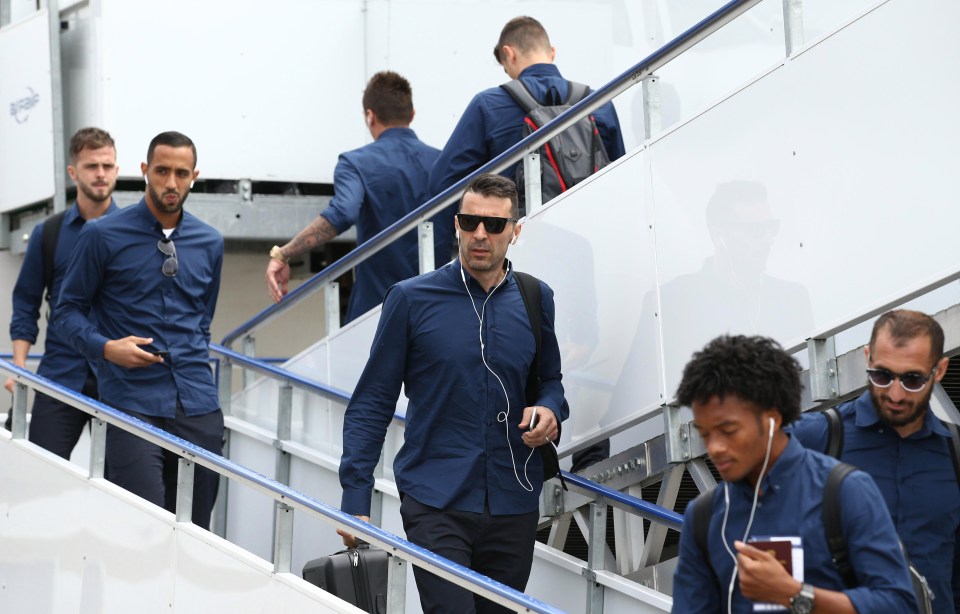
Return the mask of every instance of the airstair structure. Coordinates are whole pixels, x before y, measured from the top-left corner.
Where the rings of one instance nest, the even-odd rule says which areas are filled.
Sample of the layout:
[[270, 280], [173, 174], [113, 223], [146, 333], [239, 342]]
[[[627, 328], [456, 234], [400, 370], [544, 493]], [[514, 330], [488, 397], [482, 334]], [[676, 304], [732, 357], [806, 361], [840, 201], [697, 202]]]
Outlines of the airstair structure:
[[[614, 455], [566, 479], [569, 490], [545, 484], [533, 572], [525, 596], [404, 542], [392, 462], [403, 440], [404, 398], [400, 400], [377, 471], [371, 527], [339, 511], [338, 469], [344, 408], [366, 360], [380, 308], [341, 327], [334, 317], [324, 337], [279, 367], [256, 359], [256, 331], [315, 290], [333, 295], [332, 280], [460, 196], [463, 180], [315, 277], [213, 347], [229, 439], [220, 459], [2, 361], [18, 382], [13, 433], [0, 430], [0, 461], [3, 471], [0, 520], [0, 603], [31, 604], [23, 583], [38, 574], [53, 595], [45, 611], [73, 611], [74, 603], [130, 603], [134, 587], [154, 587], [173, 611], [222, 610], [222, 598], [244, 600], [251, 611], [355, 611], [295, 577], [306, 561], [342, 548], [334, 528], [345, 528], [398, 555], [391, 571], [390, 612], [420, 612], [410, 563], [440, 574], [520, 612], [669, 612], [680, 520], [687, 500], [717, 483], [687, 410], [671, 404], [680, 374], [691, 353], [722, 332], [770, 335], [798, 357], [805, 369], [804, 409], [820, 408], [854, 397], [865, 388], [863, 345], [874, 317], [897, 305], [933, 313], [946, 330], [948, 354], [960, 352], [960, 261], [951, 245], [960, 221], [952, 178], [960, 163], [960, 123], [952, 104], [960, 97], [960, 43], [954, 32], [960, 6], [948, 0], [886, 0], [864, 6], [816, 38], [805, 41], [801, 0], [782, 0], [784, 57], [697, 114], [659, 130], [659, 71], [731, 20], [750, 19], [757, 1], [734, 0], [480, 170], [498, 172], [526, 157], [551, 135], [629, 87], [644, 87], [647, 140], [638, 148], [551, 202], [532, 208], [510, 257], [516, 268], [544, 279], [555, 290], [565, 389], [572, 410], [560, 448], [561, 459], [608, 438]], [[181, 455], [182, 484], [189, 485], [195, 463], [224, 475], [212, 535], [189, 524], [189, 512], [168, 515], [102, 481], [102, 432], [107, 422], [137, 433]], [[90, 467], [85, 470], [45, 454], [23, 440], [27, 387], [43, 390], [96, 415]], [[933, 409], [949, 420], [960, 421], [949, 392], [938, 386]], [[134, 564], [147, 555], [151, 566], [141, 573]], [[424, 244], [431, 244], [429, 226], [420, 226]], [[104, 515], [76, 513], [89, 504]]]

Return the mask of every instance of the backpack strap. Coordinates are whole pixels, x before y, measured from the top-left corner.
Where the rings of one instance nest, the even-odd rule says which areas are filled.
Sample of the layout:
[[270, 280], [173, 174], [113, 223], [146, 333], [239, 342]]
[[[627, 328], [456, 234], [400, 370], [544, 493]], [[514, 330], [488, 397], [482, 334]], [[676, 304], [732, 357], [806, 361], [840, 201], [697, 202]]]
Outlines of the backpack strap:
[[47, 219], [44, 223], [42, 230], [41, 240], [43, 263], [43, 280], [46, 291], [46, 300], [50, 302], [55, 260], [55, 255], [58, 239], [66, 211], [60, 211]]
[[[540, 282], [536, 277], [522, 272], [514, 271], [514, 276], [517, 281], [518, 287], [528, 315], [535, 341], [535, 354], [529, 371], [525, 388], [525, 396], [528, 407], [532, 405], [538, 400], [540, 385], [540, 379], [539, 372], [542, 336], [542, 323]], [[544, 469], [544, 479], [559, 477], [563, 490], [568, 489], [560, 471], [558, 455], [554, 444], [549, 442], [538, 447], [543, 461]], [[558, 440], [561, 426], [558, 422]]]
[[567, 82], [568, 88], [568, 94], [567, 98], [563, 103], [571, 106], [580, 102], [591, 92], [589, 86], [577, 82], [569, 81]]
[[710, 518], [712, 514], [714, 492], [717, 487], [713, 487], [708, 490], [701, 493], [690, 503], [693, 515], [693, 530], [695, 542], [704, 559], [709, 562], [709, 544], [708, 542]]
[[849, 558], [849, 550], [843, 530], [841, 518], [840, 489], [843, 480], [857, 468], [845, 463], [838, 463], [829, 472], [824, 488], [822, 506], [822, 519], [829, 551], [834, 564], [844, 583], [849, 589], [858, 586], [858, 582]]
[[827, 444], [824, 453], [829, 456], [834, 458], [839, 459], [843, 450], [844, 442], [844, 430], [840, 414], [836, 407], [830, 407], [822, 412], [826, 419], [828, 424], [828, 431]]
[[535, 109], [543, 106], [540, 102], [535, 99], [525, 84], [519, 79], [515, 79], [500, 85], [527, 114]]
[[952, 422], [943, 420], [943, 424], [947, 427], [952, 436], [948, 439], [948, 445], [953, 463], [958, 485], [960, 488], [960, 428]]

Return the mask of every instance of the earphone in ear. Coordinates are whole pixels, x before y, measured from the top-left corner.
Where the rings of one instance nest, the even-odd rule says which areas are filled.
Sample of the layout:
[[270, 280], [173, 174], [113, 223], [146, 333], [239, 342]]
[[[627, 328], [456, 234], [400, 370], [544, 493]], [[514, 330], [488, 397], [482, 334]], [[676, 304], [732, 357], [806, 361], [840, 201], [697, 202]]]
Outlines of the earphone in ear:
[[146, 185], [149, 185], [149, 181], [147, 176], [145, 174], [143, 177]]
[[194, 183], [196, 182], [192, 181], [191, 180], [190, 188], [192, 189], [194, 187]]
[[518, 239], [517, 235], [514, 235], [513, 239], [510, 242], [511, 245], [516, 245]]
[[775, 422], [773, 416], [769, 417], [769, 425], [768, 436], [771, 440], [773, 438], [773, 434]]

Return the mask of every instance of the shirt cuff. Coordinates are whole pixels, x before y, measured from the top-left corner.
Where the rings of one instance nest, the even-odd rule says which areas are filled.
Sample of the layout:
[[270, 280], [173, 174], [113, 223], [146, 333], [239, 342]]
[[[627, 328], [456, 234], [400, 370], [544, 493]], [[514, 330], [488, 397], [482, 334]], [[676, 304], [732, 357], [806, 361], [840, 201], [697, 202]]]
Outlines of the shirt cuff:
[[370, 516], [372, 490], [360, 489], [344, 488], [341, 501], [341, 511], [356, 516]]

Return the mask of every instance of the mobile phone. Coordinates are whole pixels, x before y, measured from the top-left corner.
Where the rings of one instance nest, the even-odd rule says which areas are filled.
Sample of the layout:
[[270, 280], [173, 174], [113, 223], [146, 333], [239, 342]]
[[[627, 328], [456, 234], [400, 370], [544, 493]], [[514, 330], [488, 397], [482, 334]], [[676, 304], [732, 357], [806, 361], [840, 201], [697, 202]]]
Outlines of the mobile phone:
[[528, 427], [528, 431], [532, 431], [535, 427], [536, 424], [538, 407], [534, 407], [531, 416], [530, 423]]
[[170, 354], [169, 351], [157, 351], [151, 350], [148, 352], [155, 356], [157, 356], [161, 358], [165, 361], [166, 361], [170, 358]]

